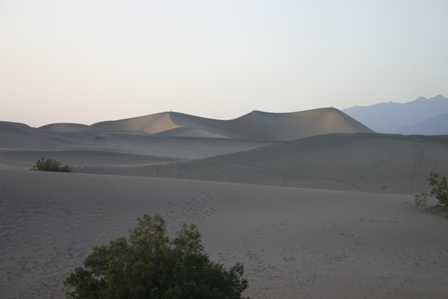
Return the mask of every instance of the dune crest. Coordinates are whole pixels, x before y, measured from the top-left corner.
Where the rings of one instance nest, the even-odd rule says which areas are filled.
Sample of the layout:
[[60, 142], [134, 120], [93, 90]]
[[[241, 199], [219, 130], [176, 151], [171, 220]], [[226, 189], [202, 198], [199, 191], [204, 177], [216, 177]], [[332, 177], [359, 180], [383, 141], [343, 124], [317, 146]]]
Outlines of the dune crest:
[[37, 131], [47, 134], [56, 134], [58, 138], [65, 134], [108, 134], [151, 135], [162, 137], [205, 138], [236, 139], [268, 142], [293, 140], [311, 136], [335, 133], [369, 133], [371, 130], [346, 114], [334, 108], [322, 108], [306, 111], [282, 113], [275, 113], [259, 111], [253, 111], [240, 117], [229, 120], [212, 119], [176, 112], [164, 112], [126, 119], [99, 122], [91, 125], [87, 125], [75, 123], [56, 123], [45, 125], [37, 129], [21, 124], [0, 122], [0, 131], [17, 132], [20, 128], [22, 135], [24, 131], [30, 134]]
[[93, 124], [92, 127], [98, 129], [110, 131], [133, 132], [137, 131], [142, 133], [153, 134], [158, 133], [169, 130], [175, 129], [179, 127], [176, 123], [172, 121], [171, 116], [169, 111], [160, 113], [131, 118], [121, 120], [111, 121], [106, 121]]
[[109, 131], [136, 132], [147, 134], [154, 134], [170, 136], [187, 137], [233, 138], [242, 139], [272, 141], [283, 141], [324, 134], [337, 133], [365, 133], [373, 131], [344, 113], [334, 108], [323, 108], [306, 111], [285, 113], [274, 113], [258, 111], [253, 111], [236, 119], [228, 120], [222, 120], [206, 118], [175, 112], [166, 112], [121, 120], [102, 122], [91, 125], [95, 128]]
[[368, 133], [373, 131], [344, 113], [334, 108], [321, 108], [310, 110], [297, 112], [283, 113], [274, 113], [259, 111], [254, 111], [228, 123], [228, 129], [234, 132], [239, 132], [245, 136], [252, 139], [283, 141], [298, 139], [311, 136], [328, 134], [333, 133]]

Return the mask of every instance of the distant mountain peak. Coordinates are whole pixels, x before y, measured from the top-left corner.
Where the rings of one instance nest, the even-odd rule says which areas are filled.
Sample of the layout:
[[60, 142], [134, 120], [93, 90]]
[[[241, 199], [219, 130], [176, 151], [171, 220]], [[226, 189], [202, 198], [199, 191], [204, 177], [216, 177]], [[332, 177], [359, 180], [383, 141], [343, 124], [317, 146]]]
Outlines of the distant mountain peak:
[[427, 101], [428, 99], [428, 98], [421, 96], [417, 98], [413, 101], [416, 102], [423, 101]]
[[[415, 128], [420, 124], [441, 114], [448, 113], [448, 98], [440, 94], [429, 98], [421, 96], [412, 101], [402, 103], [388, 102], [379, 103], [369, 106], [356, 106], [344, 110], [347, 114], [361, 122], [376, 131], [383, 133], [394, 133], [407, 134], [410, 127]], [[441, 130], [448, 134], [448, 128]], [[440, 127], [437, 131], [440, 133]]]
[[443, 94], [439, 94], [435, 96], [430, 98], [430, 100], [448, 100], [448, 98], [442, 95]]

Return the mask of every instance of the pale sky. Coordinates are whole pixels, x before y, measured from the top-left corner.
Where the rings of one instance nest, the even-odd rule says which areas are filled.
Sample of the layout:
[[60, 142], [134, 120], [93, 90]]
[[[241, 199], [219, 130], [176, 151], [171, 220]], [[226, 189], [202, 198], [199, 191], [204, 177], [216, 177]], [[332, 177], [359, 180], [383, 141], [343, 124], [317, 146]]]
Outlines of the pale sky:
[[217, 118], [232, 118], [253, 110], [263, 110], [277, 112], [294, 111], [329, 106], [341, 108], [384, 101], [405, 101], [421, 96], [448, 95], [448, 0], [346, 0], [311, 1], [288, 0], [0, 0], [0, 120], [23, 122], [35, 126], [53, 122], [79, 122], [84, 123], [135, 116], [170, 110]]

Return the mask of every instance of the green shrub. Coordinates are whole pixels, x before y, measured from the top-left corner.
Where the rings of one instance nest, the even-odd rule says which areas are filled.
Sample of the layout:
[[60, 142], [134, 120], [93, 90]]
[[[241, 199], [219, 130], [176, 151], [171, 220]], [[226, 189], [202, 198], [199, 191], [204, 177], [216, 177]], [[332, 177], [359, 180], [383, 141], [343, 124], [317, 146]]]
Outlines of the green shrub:
[[430, 188], [429, 192], [433, 196], [438, 200], [439, 205], [443, 207], [448, 208], [448, 182], [446, 177], [436, 173], [431, 173], [428, 179], [428, 181]]
[[65, 172], [70, 172], [72, 171], [70, 167], [68, 165], [64, 165], [59, 161], [53, 159], [49, 159], [41, 158], [33, 165], [32, 170], [43, 171]]
[[244, 270], [242, 264], [237, 264], [228, 270], [222, 265], [211, 261], [204, 251], [198, 229], [192, 225], [184, 225], [174, 239], [170, 239], [167, 233], [164, 220], [158, 216], [152, 217], [145, 215], [138, 220], [138, 226], [131, 231], [129, 238], [120, 238], [112, 241], [107, 245], [95, 247], [92, 252], [85, 260], [82, 267], [77, 268], [66, 280], [67, 297], [75, 299], [240, 299], [248, 284], [243, 277]]

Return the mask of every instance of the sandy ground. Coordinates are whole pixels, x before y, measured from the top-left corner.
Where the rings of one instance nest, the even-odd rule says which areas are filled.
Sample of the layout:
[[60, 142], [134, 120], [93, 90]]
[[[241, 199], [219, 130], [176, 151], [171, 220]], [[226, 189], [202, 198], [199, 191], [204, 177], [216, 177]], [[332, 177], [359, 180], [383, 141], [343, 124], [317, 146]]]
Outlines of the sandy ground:
[[151, 214], [158, 213], [165, 217], [173, 231], [183, 222], [199, 224], [206, 247], [212, 258], [228, 265], [238, 261], [245, 263], [250, 284], [248, 295], [257, 298], [446, 298], [448, 281], [448, 256], [447, 219], [415, 210], [409, 196], [305, 189], [134, 177], [47, 173], [0, 170], [0, 284], [0, 298], [63, 298], [62, 281], [69, 271], [78, 265], [94, 245], [102, 244], [113, 238], [124, 235], [135, 223], [135, 218], [145, 213]]

